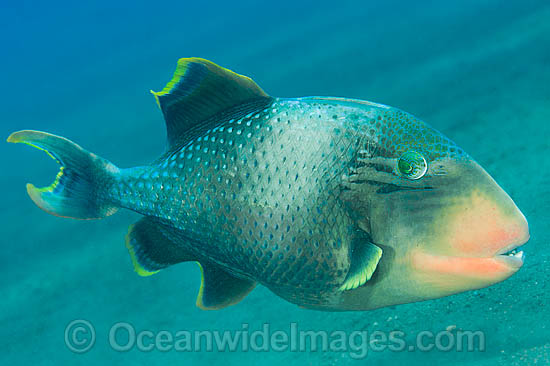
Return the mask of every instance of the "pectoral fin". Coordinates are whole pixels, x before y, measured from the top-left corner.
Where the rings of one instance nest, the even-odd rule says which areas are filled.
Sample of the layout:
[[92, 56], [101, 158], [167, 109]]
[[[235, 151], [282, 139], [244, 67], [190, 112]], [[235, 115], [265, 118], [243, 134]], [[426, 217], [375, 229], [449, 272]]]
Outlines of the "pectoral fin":
[[351, 262], [350, 269], [344, 282], [340, 288], [341, 291], [350, 290], [357, 288], [365, 284], [369, 280], [370, 280], [376, 269], [379, 261], [382, 256], [382, 249], [375, 245], [366, 241], [361, 242], [356, 242], [351, 254]]

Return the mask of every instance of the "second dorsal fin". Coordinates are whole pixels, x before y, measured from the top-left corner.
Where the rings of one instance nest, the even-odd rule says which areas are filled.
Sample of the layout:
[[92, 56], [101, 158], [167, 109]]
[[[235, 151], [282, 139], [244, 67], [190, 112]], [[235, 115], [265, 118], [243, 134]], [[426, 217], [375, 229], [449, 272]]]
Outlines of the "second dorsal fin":
[[242, 104], [253, 103], [270, 98], [255, 82], [246, 76], [240, 75], [219, 66], [207, 60], [199, 58], [183, 58], [178, 61], [177, 68], [171, 81], [159, 92], [152, 92], [156, 98], [157, 102], [163, 113], [166, 122], [169, 144], [172, 145], [182, 140], [186, 133], [202, 122], [211, 118], [224, 111]]

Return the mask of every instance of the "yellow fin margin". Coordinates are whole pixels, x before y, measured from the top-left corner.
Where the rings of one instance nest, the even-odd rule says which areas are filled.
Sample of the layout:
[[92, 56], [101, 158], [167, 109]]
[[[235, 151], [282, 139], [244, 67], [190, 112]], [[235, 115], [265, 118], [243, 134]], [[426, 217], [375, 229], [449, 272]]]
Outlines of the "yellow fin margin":
[[[139, 263], [136, 255], [135, 250], [130, 241], [130, 235], [128, 234], [126, 237], [125, 243], [126, 247], [127, 248], [130, 255], [134, 270], [139, 276], [145, 277], [153, 275], [159, 272], [158, 270], [156, 271], [149, 271], [142, 267]], [[134, 225], [131, 225], [129, 229], [129, 234], [132, 230], [132, 229]]]
[[369, 249], [370, 255], [368, 259], [360, 271], [354, 275], [346, 279], [344, 283], [340, 286], [339, 291], [353, 290], [363, 285], [370, 280], [375, 271], [380, 260], [382, 256], [382, 249], [374, 245], [369, 245]]

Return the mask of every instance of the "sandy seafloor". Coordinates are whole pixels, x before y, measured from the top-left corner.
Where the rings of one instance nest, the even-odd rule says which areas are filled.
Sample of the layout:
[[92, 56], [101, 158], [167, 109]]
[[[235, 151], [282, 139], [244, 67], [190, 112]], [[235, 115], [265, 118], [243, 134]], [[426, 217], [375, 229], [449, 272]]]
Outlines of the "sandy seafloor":
[[[49, 185], [58, 168], [42, 153], [25, 147], [0, 144], [2, 175], [0, 317], [0, 365], [281, 365], [397, 364], [410, 366], [439, 364], [494, 365], [550, 364], [549, 224], [550, 192], [550, 2], [542, 0], [503, 1], [491, 0], [435, 1], [342, 1], [334, 2], [212, 2], [203, 6], [184, 2], [97, 2], [93, 5], [41, 2], [2, 3], [1, 12], [0, 100], [3, 136], [20, 129], [37, 129], [63, 135], [125, 168], [151, 161], [164, 150], [165, 132], [162, 117], [148, 89], [160, 90], [169, 79], [178, 57], [201, 56], [254, 78], [268, 93], [277, 96], [333, 95], [366, 99], [399, 107], [431, 123], [470, 153], [508, 192], [529, 220], [532, 238], [525, 247], [526, 264], [517, 275], [495, 286], [446, 298], [366, 312], [330, 313], [304, 310], [285, 302], [260, 286], [240, 304], [217, 312], [203, 312], [194, 306], [201, 276], [196, 264], [180, 264], [147, 279], [135, 275], [123, 242], [128, 226], [139, 216], [125, 211], [99, 222], [67, 220], [47, 215], [32, 204], [23, 184]], [[303, 330], [403, 330], [411, 343], [420, 330], [437, 332], [451, 326], [466, 330], [481, 330], [487, 335], [485, 352], [370, 352], [362, 361], [354, 361], [348, 352], [130, 352], [118, 353], [107, 345], [109, 327], [120, 321], [130, 322], [139, 330], [239, 330], [245, 322], [252, 331], [269, 322], [272, 330], [286, 330], [293, 321]], [[96, 345], [86, 354], [73, 354], [64, 345], [64, 328], [72, 319], [86, 319], [96, 327]]]

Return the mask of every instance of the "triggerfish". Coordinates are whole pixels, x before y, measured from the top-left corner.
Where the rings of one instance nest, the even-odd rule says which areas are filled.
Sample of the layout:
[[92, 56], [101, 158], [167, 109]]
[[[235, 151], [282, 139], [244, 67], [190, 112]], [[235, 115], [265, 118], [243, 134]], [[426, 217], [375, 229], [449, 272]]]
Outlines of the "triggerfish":
[[66, 139], [48, 133], [28, 130], [12, 133], [7, 142], [28, 144], [45, 151], [62, 166], [53, 184], [46, 188], [26, 187], [30, 198], [42, 209], [54, 215], [79, 219], [104, 218], [125, 207], [144, 216], [130, 228], [125, 242], [137, 274], [150, 276], [169, 266], [186, 261], [198, 262], [203, 276], [196, 304], [203, 309], [219, 309], [239, 302], [260, 283], [279, 296], [302, 307], [323, 310], [365, 310], [441, 297], [498, 283], [518, 271], [524, 262], [524, 253], [515, 249], [529, 239], [528, 222], [509, 196], [465, 151], [439, 132], [412, 115], [389, 106], [361, 100], [332, 97], [275, 98], [267, 94], [252, 80], [201, 58], [180, 58], [173, 78], [161, 91], [153, 93], [166, 121], [168, 141], [166, 153], [149, 165], [123, 169]]

